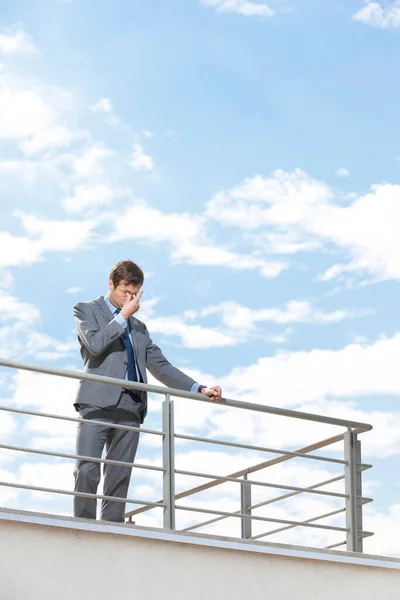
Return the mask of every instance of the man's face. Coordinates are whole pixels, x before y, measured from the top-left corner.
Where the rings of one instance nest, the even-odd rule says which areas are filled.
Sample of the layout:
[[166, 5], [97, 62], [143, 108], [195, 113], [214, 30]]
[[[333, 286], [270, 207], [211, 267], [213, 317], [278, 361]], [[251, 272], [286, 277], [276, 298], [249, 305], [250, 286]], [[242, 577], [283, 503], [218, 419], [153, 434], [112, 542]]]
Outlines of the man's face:
[[117, 308], [121, 308], [125, 302], [128, 296], [136, 295], [142, 286], [138, 285], [128, 284], [123, 280], [115, 287], [110, 279], [108, 284], [109, 290], [109, 298], [112, 304]]

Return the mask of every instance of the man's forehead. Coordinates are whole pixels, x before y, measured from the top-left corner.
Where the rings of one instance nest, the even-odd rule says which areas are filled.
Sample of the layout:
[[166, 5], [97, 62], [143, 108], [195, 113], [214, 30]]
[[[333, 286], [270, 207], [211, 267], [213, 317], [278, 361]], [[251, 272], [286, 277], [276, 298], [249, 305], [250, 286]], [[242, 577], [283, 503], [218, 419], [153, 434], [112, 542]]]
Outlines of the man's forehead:
[[128, 284], [125, 280], [121, 280], [123, 281], [120, 281], [119, 286], [122, 287], [126, 289], [130, 289], [137, 290], [141, 288], [140, 284]]

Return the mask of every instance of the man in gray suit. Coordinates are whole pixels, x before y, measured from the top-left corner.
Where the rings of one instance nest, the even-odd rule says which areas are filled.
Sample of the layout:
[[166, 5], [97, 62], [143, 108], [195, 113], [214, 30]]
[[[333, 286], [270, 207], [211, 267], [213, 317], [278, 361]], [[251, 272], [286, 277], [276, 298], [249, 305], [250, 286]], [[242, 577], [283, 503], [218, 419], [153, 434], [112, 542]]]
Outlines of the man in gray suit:
[[[147, 383], [146, 368], [156, 378], [168, 387], [203, 393], [217, 402], [221, 397], [222, 392], [219, 386], [209, 387], [200, 385], [191, 378], [169, 363], [158, 346], [154, 344], [144, 323], [132, 316], [139, 310], [144, 276], [141, 268], [129, 259], [116, 263], [111, 269], [108, 286], [108, 294], [91, 301], [77, 303], [74, 308], [74, 314], [85, 372], [122, 379]], [[106, 459], [133, 463], [138, 445], [139, 432], [112, 428], [110, 423], [139, 427], [147, 414], [147, 394], [117, 386], [81, 381], [74, 406], [83, 419], [101, 421], [105, 425], [79, 424], [77, 435], [77, 455], [101, 458], [104, 445], [107, 450]], [[112, 464], [104, 464], [104, 486], [103, 495], [119, 498], [127, 498], [132, 467]], [[78, 459], [75, 471], [75, 491], [96, 494], [100, 478], [100, 463]], [[125, 502], [102, 500], [101, 520], [124, 522]], [[92, 519], [96, 519], [96, 499], [74, 496], [74, 516]]]

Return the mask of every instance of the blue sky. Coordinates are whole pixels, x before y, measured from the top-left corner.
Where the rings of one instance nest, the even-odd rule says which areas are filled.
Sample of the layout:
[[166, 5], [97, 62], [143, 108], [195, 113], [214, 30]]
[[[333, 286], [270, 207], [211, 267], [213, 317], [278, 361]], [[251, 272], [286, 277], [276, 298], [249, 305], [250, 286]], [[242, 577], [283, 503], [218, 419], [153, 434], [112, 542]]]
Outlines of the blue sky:
[[[1, 353], [3, 357], [81, 369], [72, 316], [73, 303], [105, 294], [109, 269], [114, 262], [127, 256], [140, 264], [146, 273], [141, 317], [170, 360], [203, 383], [222, 383], [226, 396], [373, 423], [374, 432], [363, 437], [365, 458], [376, 466], [365, 477], [367, 491], [377, 499], [368, 511], [368, 528], [376, 532], [366, 549], [375, 553], [400, 554], [393, 527], [398, 527], [400, 511], [398, 471], [400, 432], [398, 359], [400, 347], [398, 292], [400, 270], [398, 224], [400, 220], [398, 81], [400, 2], [273, 0], [266, 3], [243, 0], [96, 1], [16, 0], [3, 5], [0, 26], [0, 250]], [[183, 429], [203, 435], [224, 434], [238, 440], [291, 447], [308, 443], [312, 432], [256, 419], [185, 405], [180, 423]], [[3, 371], [2, 402], [70, 414], [75, 384]], [[73, 431], [9, 417], [3, 420], [3, 435], [26, 446], [30, 435], [32, 443], [66, 451], [73, 449]], [[56, 477], [64, 488], [72, 466], [44, 461], [34, 467], [32, 457], [0, 456], [2, 477], [21, 481], [28, 473], [36, 482]], [[6, 492], [3, 504], [50, 511], [49, 499]], [[229, 470], [229, 457], [196, 449], [192, 458], [209, 469], [209, 462]], [[132, 495], [155, 492], [153, 480], [133, 480]], [[141, 459], [157, 461], [153, 445], [141, 444]], [[154, 401], [148, 423], [156, 423], [158, 402]], [[223, 493], [216, 499], [225, 507], [234, 499]], [[59, 511], [69, 513], [69, 500], [60, 501]], [[325, 436], [323, 428], [312, 433], [312, 440]], [[285, 473], [294, 486], [299, 473]], [[304, 467], [303, 481], [316, 475]], [[243, 456], [244, 466], [256, 458]]]

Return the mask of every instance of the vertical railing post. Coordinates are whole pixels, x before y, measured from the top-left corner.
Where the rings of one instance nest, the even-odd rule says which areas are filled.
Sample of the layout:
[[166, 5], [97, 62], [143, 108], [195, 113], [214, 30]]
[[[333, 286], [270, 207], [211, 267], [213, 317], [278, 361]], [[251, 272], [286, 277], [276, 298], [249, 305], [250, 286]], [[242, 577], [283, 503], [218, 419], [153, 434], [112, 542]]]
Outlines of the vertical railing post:
[[[251, 484], [247, 482], [247, 474], [245, 474], [242, 481], [240, 485], [241, 491], [241, 513], [244, 515], [251, 515]], [[252, 522], [250, 518], [242, 517], [241, 520], [241, 537], [247, 539], [251, 538], [252, 532]]]
[[357, 433], [349, 429], [344, 435], [344, 457], [346, 462], [345, 469], [346, 519], [347, 536], [346, 539], [346, 547], [348, 551], [359, 552], [363, 552], [362, 527], [362, 479], [360, 463], [361, 463], [361, 443], [357, 438]]
[[362, 460], [361, 453], [361, 441], [358, 439], [356, 433], [355, 450], [355, 461], [356, 493], [357, 502], [356, 505], [357, 533], [358, 531], [357, 542], [357, 552], [363, 552], [363, 539], [362, 535], [363, 527], [363, 512], [362, 495], [363, 497], [362, 488], [362, 473], [361, 464]]
[[165, 400], [162, 404], [162, 415], [163, 431], [164, 435], [163, 440], [163, 466], [164, 470], [163, 479], [163, 501], [165, 504], [163, 518], [163, 526], [167, 529], [175, 529], [175, 474], [174, 451], [174, 405], [170, 398], [170, 394], [165, 394]]

